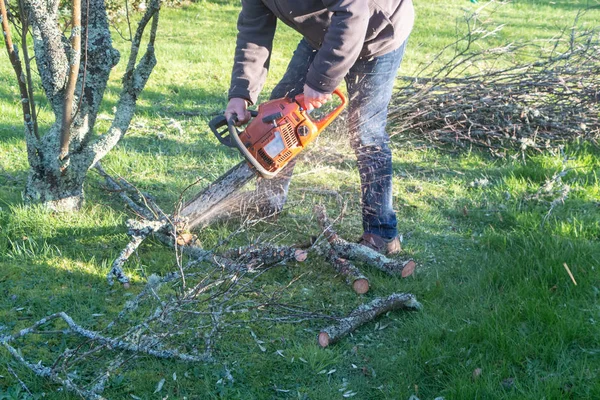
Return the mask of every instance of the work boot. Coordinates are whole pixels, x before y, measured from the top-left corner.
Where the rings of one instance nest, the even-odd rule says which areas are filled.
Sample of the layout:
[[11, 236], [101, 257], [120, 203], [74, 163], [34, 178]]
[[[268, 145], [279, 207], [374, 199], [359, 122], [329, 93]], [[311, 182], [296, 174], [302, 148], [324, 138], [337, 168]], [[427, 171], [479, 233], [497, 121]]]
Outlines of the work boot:
[[364, 233], [362, 237], [360, 238], [359, 243], [360, 244], [370, 248], [384, 255], [392, 255], [400, 253], [402, 250], [399, 238], [397, 236], [390, 239], [386, 239], [378, 235], [370, 233]]

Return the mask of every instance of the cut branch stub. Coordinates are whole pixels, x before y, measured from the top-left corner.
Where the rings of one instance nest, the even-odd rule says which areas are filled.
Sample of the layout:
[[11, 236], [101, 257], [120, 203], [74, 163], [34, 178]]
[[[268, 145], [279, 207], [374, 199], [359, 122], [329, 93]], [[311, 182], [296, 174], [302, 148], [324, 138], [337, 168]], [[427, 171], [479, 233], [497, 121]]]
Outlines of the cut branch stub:
[[321, 227], [323, 234], [339, 257], [352, 260], [363, 262], [387, 273], [393, 275], [401, 275], [403, 278], [412, 275], [416, 267], [416, 263], [412, 259], [402, 260], [391, 259], [368, 247], [355, 243], [348, 242], [340, 237], [335, 231], [326, 213], [324, 206], [320, 205], [315, 205], [314, 212]]
[[345, 277], [347, 283], [352, 286], [353, 290], [358, 294], [363, 294], [367, 293], [370, 287], [368, 278], [363, 275], [358, 268], [349, 261], [338, 256], [336, 252], [331, 248], [326, 255], [327, 260], [339, 274]]
[[417, 301], [415, 296], [409, 293], [395, 293], [386, 298], [377, 298], [367, 304], [363, 304], [350, 313], [347, 317], [341, 319], [335, 324], [327, 327], [321, 330], [318, 336], [318, 344], [324, 348], [335, 343], [361, 326], [373, 320], [377, 317], [389, 311], [405, 309], [408, 310], [420, 310], [423, 306]]

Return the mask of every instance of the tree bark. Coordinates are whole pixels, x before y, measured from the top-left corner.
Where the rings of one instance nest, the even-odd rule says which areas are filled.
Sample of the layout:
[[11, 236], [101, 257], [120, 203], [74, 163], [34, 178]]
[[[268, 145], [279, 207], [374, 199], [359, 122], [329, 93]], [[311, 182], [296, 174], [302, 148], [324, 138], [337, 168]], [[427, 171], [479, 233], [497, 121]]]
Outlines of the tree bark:
[[230, 195], [234, 193], [257, 175], [248, 165], [246, 161], [240, 163], [230, 170], [231, 172], [221, 177], [201, 191], [184, 205], [179, 215], [187, 219], [188, 228], [192, 228], [211, 218], [211, 214], [219, 213], [219, 204]]
[[335, 324], [327, 327], [321, 330], [318, 336], [318, 343], [323, 348], [335, 343], [358, 328], [366, 323], [371, 321], [380, 315], [389, 311], [403, 309], [414, 310], [418, 310], [423, 307], [416, 299], [414, 295], [407, 293], [396, 293], [384, 298], [376, 298], [370, 303], [361, 305], [352, 312], [346, 317], [341, 319]]
[[[51, 209], [59, 211], [72, 211], [80, 208], [84, 199], [83, 185], [88, 171], [114, 147], [123, 136], [128, 128], [134, 113], [137, 99], [144, 87], [156, 63], [154, 48], [161, 0], [152, 0], [140, 21], [134, 38], [121, 93], [113, 123], [108, 132], [94, 138], [94, 127], [96, 119], [112, 67], [119, 61], [119, 52], [113, 48], [109, 24], [104, 0], [75, 1], [74, 13], [75, 17], [72, 45], [63, 34], [58, 24], [58, 1], [48, 0], [23, 0], [23, 16], [32, 30], [36, 62], [44, 91], [55, 116], [55, 122], [47, 132], [38, 139], [34, 134], [25, 134], [31, 167], [24, 195], [26, 202], [41, 203]], [[150, 33], [145, 53], [137, 60], [145, 30], [150, 25]], [[80, 55], [82, 46], [85, 53], [84, 57]], [[76, 19], [81, 14], [81, 25]]]

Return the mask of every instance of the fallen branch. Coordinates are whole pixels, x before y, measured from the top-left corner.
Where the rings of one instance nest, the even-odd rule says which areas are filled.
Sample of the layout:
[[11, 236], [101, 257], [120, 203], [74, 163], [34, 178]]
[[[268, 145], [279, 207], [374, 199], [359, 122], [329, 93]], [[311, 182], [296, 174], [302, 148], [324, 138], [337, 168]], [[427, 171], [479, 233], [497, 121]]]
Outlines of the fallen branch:
[[182, 353], [176, 350], [164, 349], [157, 343], [150, 345], [145, 345], [138, 343], [131, 343], [127, 341], [104, 336], [94, 331], [86, 329], [75, 323], [71, 317], [63, 312], [59, 312], [41, 319], [31, 326], [22, 330], [11, 336], [7, 336], [0, 338], [0, 343], [4, 345], [28, 334], [34, 333], [40, 327], [55, 319], [62, 319], [68, 326], [70, 332], [77, 334], [88, 339], [96, 341], [101, 344], [106, 345], [113, 349], [118, 349], [135, 352], [140, 352], [160, 358], [165, 358], [170, 359], [175, 358], [183, 361], [196, 362], [206, 362], [212, 360], [209, 358]]
[[20, 352], [9, 344], [0, 340], [0, 343], [2, 343], [16, 360], [29, 369], [37, 376], [48, 379], [51, 381], [64, 387], [68, 390], [79, 395], [85, 399], [100, 400], [104, 400], [105, 398], [91, 391], [85, 390], [74, 384], [69, 378], [63, 379], [56, 375], [51, 368], [45, 366], [40, 363], [33, 364], [24, 359]]
[[36, 333], [40, 327], [56, 319], [62, 319], [69, 327], [61, 333], [73, 333], [96, 342], [109, 349], [118, 349], [131, 352], [147, 354], [158, 358], [177, 359], [188, 362], [212, 362], [213, 358], [206, 354], [194, 355], [183, 353], [177, 350], [163, 348], [158, 341], [152, 340], [145, 344], [140, 339], [136, 344], [124, 340], [103, 336], [97, 332], [86, 329], [75, 323], [71, 317], [62, 311], [41, 319], [29, 327], [21, 330], [14, 334], [0, 337], [0, 344], [4, 346], [14, 358], [37, 375], [50, 380], [65, 387], [70, 391], [88, 399], [104, 399], [95, 392], [83, 389], [77, 385], [68, 377], [63, 379], [58, 375], [59, 371], [52, 367], [45, 366], [40, 362], [34, 364], [27, 361], [18, 349], [13, 347], [10, 343], [29, 334]]
[[327, 216], [325, 209], [321, 204], [314, 207], [314, 212], [321, 227], [323, 234], [328, 241], [330, 245], [341, 258], [363, 262], [389, 274], [394, 275], [400, 275], [404, 278], [413, 274], [416, 264], [412, 259], [403, 261], [391, 259], [368, 247], [355, 243], [351, 243], [341, 238], [333, 228], [332, 224]]
[[395, 293], [386, 298], [376, 298], [370, 303], [361, 305], [353, 311], [346, 317], [341, 319], [335, 324], [327, 327], [321, 330], [318, 336], [318, 344], [324, 348], [335, 343], [355, 330], [359, 327], [373, 320], [379, 316], [390, 311], [405, 309], [408, 310], [419, 310], [423, 307], [416, 299], [414, 295], [407, 293]]
[[115, 260], [107, 277], [109, 285], [113, 285], [115, 277], [125, 288], [129, 288], [130, 283], [129, 279], [123, 270], [123, 265], [128, 259], [148, 236], [165, 228], [166, 224], [163, 220], [158, 220], [152, 221], [146, 220], [141, 223], [139, 221], [129, 220], [128, 223], [129, 229], [128, 234], [131, 238], [130, 241]]
[[119, 194], [119, 195], [132, 210], [140, 217], [150, 220], [157, 219], [165, 214], [148, 195], [142, 193], [136, 188], [121, 178], [115, 179], [104, 170], [100, 162], [98, 162], [94, 168], [104, 179], [110, 190]]

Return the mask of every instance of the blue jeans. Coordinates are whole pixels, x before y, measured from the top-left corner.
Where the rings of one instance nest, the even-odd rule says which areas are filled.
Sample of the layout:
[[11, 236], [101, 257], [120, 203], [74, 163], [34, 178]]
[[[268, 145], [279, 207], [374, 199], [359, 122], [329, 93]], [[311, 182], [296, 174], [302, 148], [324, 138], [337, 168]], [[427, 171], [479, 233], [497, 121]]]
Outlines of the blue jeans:
[[[345, 78], [349, 98], [348, 111], [348, 130], [351, 144], [357, 158], [361, 185], [363, 229], [365, 233], [372, 233], [388, 239], [397, 236], [397, 223], [392, 201], [392, 155], [389, 146], [390, 140], [386, 130], [388, 107], [391, 97], [396, 75], [404, 54], [406, 43], [396, 50], [378, 57], [367, 59], [358, 59]], [[317, 52], [303, 38], [298, 45], [283, 77], [271, 93], [271, 99], [294, 95], [302, 93], [307, 72]], [[295, 163], [294, 159], [272, 180], [260, 179], [256, 187], [259, 192], [269, 191], [275, 197], [275, 201], [281, 210], [285, 201]]]

